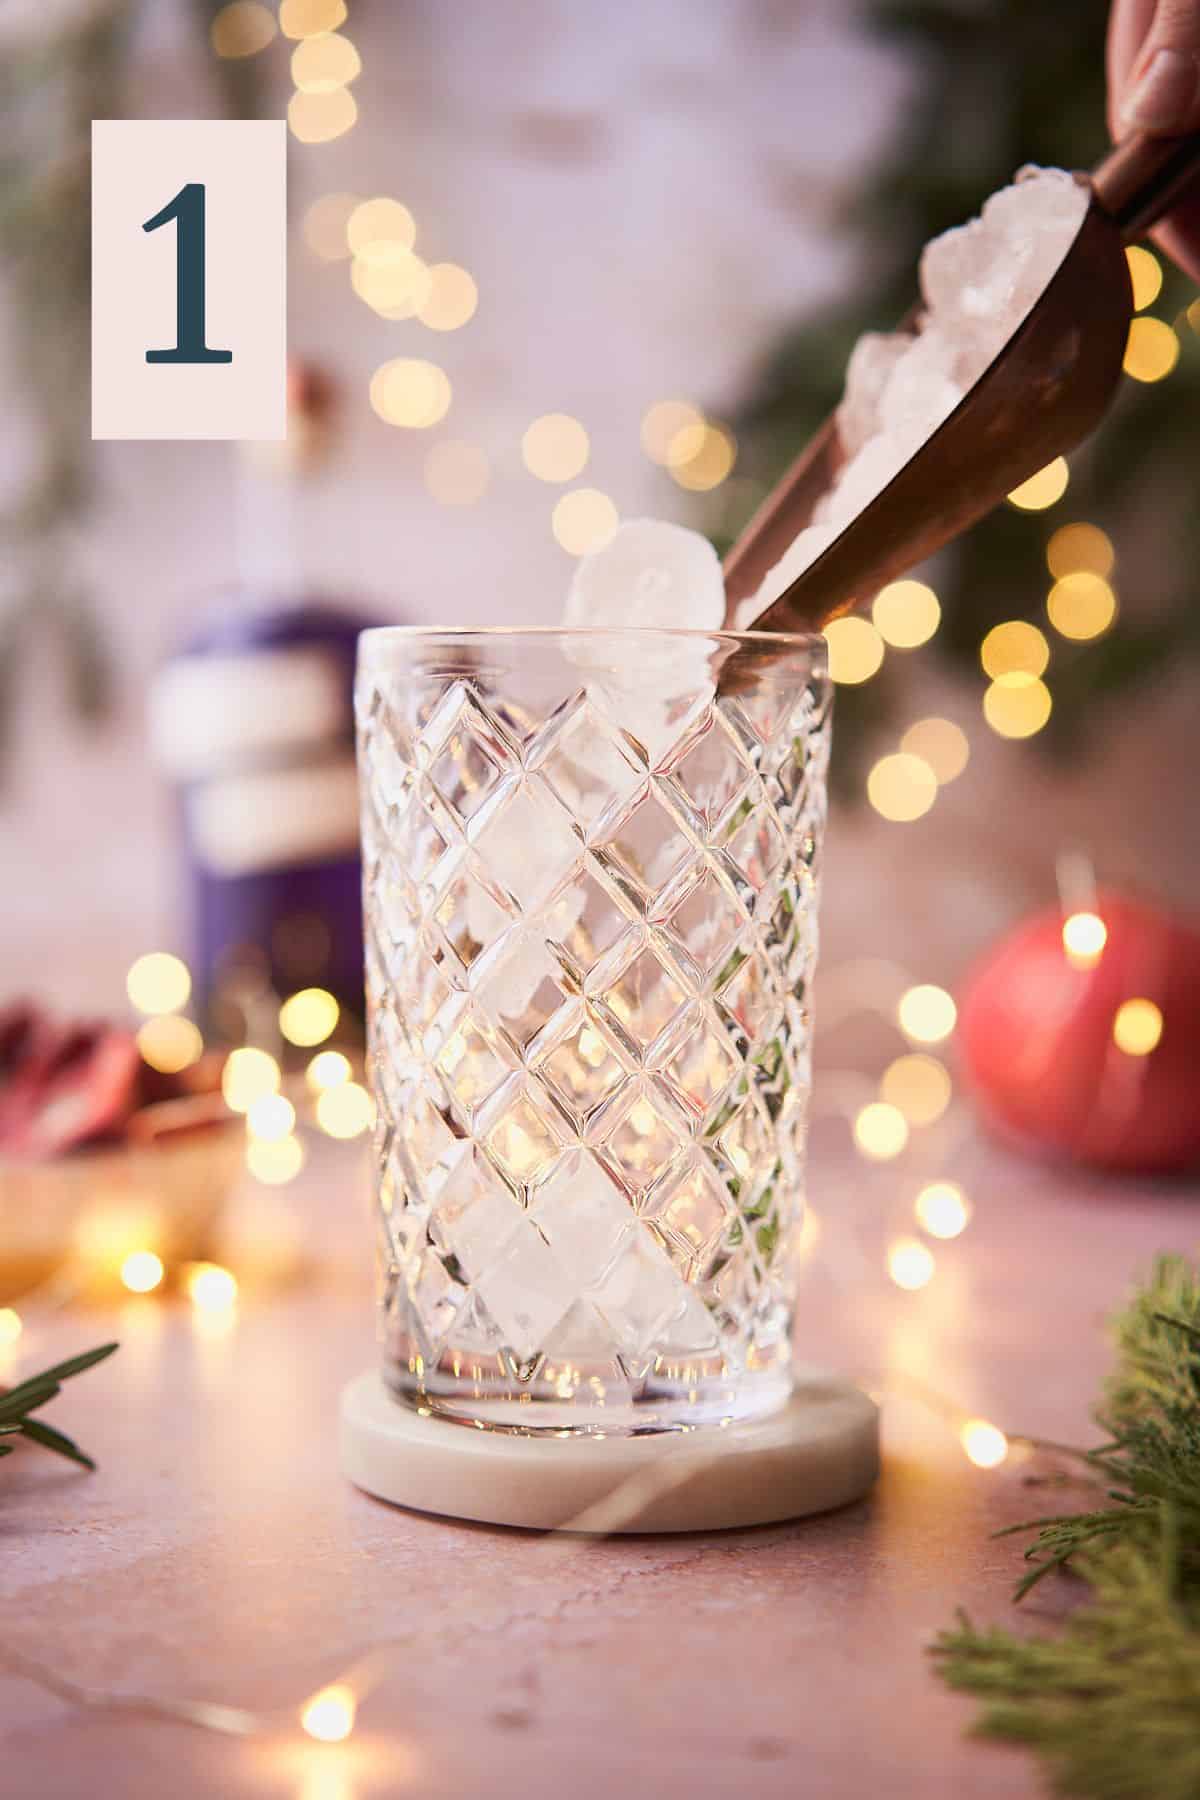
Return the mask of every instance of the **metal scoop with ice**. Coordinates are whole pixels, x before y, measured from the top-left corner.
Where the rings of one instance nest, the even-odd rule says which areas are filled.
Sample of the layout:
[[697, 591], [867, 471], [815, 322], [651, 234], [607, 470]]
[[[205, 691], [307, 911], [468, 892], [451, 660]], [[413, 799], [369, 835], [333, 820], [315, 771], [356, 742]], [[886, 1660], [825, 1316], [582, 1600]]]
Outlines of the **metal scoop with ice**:
[[922, 262], [923, 307], [892, 337], [864, 338], [851, 361], [847, 395], [750, 522], [726, 558], [727, 623], [763, 630], [810, 630], [849, 610], [953, 538], [1049, 461], [1077, 444], [1101, 421], [1119, 378], [1133, 306], [1124, 243], [1143, 234], [1200, 166], [1200, 133], [1179, 139], [1130, 138], [1088, 177], [1036, 170], [988, 202], [981, 219], [931, 244]]

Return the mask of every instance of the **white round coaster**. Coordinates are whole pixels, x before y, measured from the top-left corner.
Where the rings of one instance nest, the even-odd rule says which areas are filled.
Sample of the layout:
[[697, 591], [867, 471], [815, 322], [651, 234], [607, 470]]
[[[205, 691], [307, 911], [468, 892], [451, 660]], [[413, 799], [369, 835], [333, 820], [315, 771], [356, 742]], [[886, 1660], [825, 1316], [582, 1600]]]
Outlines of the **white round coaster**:
[[842, 1506], [868, 1492], [879, 1472], [878, 1409], [862, 1391], [843, 1378], [801, 1367], [789, 1406], [763, 1420], [640, 1436], [528, 1436], [478, 1429], [442, 1418], [422, 1416], [391, 1396], [376, 1371], [365, 1372], [346, 1385], [341, 1400], [340, 1456], [343, 1473], [356, 1485], [379, 1498], [425, 1512], [509, 1526], [611, 1533], [702, 1531], [777, 1522]]

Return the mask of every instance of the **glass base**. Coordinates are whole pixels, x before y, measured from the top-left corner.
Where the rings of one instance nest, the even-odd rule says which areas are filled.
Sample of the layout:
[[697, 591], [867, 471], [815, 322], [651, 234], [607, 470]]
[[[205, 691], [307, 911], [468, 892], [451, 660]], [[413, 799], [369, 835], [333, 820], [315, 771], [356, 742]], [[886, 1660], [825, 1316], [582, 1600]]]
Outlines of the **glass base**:
[[383, 1380], [395, 1398], [419, 1412], [477, 1428], [517, 1434], [628, 1436], [685, 1431], [765, 1418], [785, 1407], [793, 1391], [789, 1356], [783, 1354], [768, 1366], [740, 1372], [689, 1373], [686, 1381], [652, 1373], [639, 1381], [614, 1382], [612, 1375], [584, 1377], [566, 1390], [560, 1377], [536, 1376], [516, 1391], [510, 1376], [476, 1367], [468, 1377], [439, 1369], [417, 1371], [384, 1363]]

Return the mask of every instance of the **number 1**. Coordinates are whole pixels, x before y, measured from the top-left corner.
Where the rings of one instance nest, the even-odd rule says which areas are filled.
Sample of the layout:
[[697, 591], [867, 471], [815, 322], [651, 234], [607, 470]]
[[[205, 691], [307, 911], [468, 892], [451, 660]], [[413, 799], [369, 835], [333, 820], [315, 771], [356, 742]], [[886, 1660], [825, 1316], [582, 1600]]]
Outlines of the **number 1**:
[[176, 345], [170, 349], [147, 350], [144, 357], [149, 364], [207, 364], [232, 362], [232, 350], [209, 349], [206, 343], [205, 316], [205, 185], [189, 182], [157, 213], [142, 225], [147, 234], [172, 220], [176, 223]]

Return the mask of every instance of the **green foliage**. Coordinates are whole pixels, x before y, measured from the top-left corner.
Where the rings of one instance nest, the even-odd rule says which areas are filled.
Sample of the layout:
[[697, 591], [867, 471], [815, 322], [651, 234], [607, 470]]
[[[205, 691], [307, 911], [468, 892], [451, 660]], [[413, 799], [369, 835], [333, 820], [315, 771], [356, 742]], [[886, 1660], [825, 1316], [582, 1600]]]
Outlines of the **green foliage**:
[[[16, 1387], [0, 1393], [0, 1440], [21, 1436], [92, 1470], [96, 1464], [70, 1438], [33, 1415], [59, 1394], [64, 1381], [87, 1370], [112, 1354], [119, 1347], [114, 1341], [77, 1356], [29, 1378]], [[13, 1448], [11, 1443], [0, 1441], [0, 1457], [10, 1454]]]
[[941, 1634], [933, 1650], [945, 1680], [985, 1703], [975, 1728], [984, 1734], [1030, 1745], [1044, 1757], [1058, 1792], [1100, 1800], [1194, 1800], [1200, 1793], [1200, 1280], [1194, 1267], [1180, 1257], [1163, 1257], [1116, 1323], [1118, 1361], [1097, 1420], [1108, 1440], [1095, 1450], [1073, 1453], [1101, 1503], [1093, 1510], [1035, 1521], [1013, 1529], [1037, 1533], [1025, 1556], [1032, 1567], [1016, 1588], [1017, 1599], [1051, 1570], [1065, 1567], [1081, 1581], [1087, 1594], [1056, 1638], [1020, 1637], [1004, 1629], [979, 1630], [961, 1613], [956, 1627]]
[[[892, 144], [852, 210], [846, 226], [861, 250], [866, 276], [860, 288], [822, 316], [804, 318], [774, 347], [737, 420], [742, 503], [720, 522], [725, 542], [838, 401], [847, 356], [863, 330], [893, 328], [914, 300], [918, 256], [930, 237], [965, 220], [1026, 161], [1083, 169], [1105, 153], [1104, 5], [1048, 7], [1043, 0], [875, 0], [866, 13], [872, 27], [914, 57], [925, 79]], [[1141, 603], [1138, 621], [1122, 617], [1103, 638], [1076, 646], [1056, 639], [1050, 676], [1055, 708], [1040, 742], [1079, 749], [1103, 727], [1103, 707], [1156, 680], [1181, 654], [1200, 660], [1200, 619], [1194, 572], [1200, 557], [1200, 514], [1191, 497], [1196, 401], [1200, 391], [1200, 342], [1183, 311], [1195, 290], [1171, 269], [1152, 313], [1179, 326], [1181, 362], [1166, 383], [1141, 386], [1129, 380], [1095, 441], [1073, 458], [1068, 496], [1045, 514], [1023, 514], [1003, 505], [962, 538], [938, 576], [945, 620], [933, 647], [959, 666], [978, 672], [978, 645], [988, 629], [1003, 618], [1040, 616], [1049, 583], [1044, 552], [1050, 531], [1071, 519], [1101, 523], [1115, 541], [1122, 574], [1135, 574]], [[839, 753], [843, 755], [891, 709], [887, 669], [869, 685], [839, 692]], [[1135, 540], [1151, 545], [1153, 557], [1125, 559]]]

